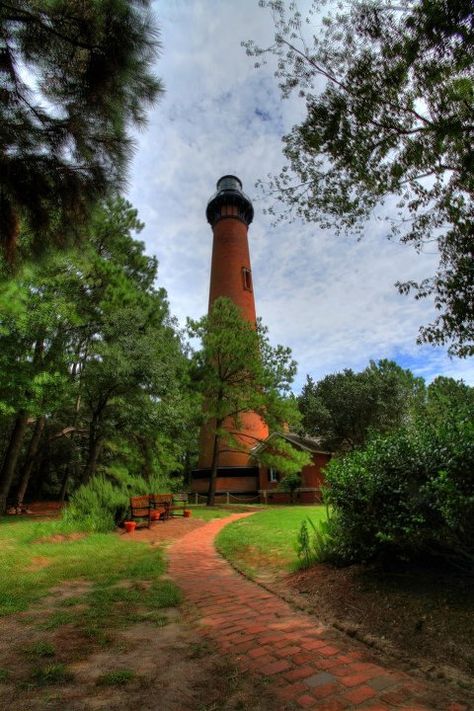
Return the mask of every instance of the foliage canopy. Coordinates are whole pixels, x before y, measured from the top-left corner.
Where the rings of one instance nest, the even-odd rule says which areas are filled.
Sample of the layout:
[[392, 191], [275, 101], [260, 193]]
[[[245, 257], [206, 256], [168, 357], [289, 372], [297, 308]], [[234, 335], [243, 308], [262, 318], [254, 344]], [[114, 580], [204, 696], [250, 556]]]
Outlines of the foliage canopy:
[[145, 109], [162, 90], [162, 84], [152, 75], [151, 68], [159, 48], [157, 27], [150, 13], [148, 0], [99, 0], [95, 2], [8, 0], [0, 5], [1, 46], [0, 67], [2, 86], [0, 97], [0, 214], [0, 246], [8, 262], [13, 260], [21, 218], [31, 227], [32, 243], [38, 248], [47, 243], [63, 244], [81, 215], [110, 188], [118, 189], [123, 182], [132, 145], [128, 130], [129, 124], [142, 125], [145, 119]]
[[334, 515], [329, 525], [331, 557], [344, 562], [399, 559], [413, 561], [438, 559], [472, 573], [474, 569], [474, 481], [472, 474], [474, 463], [474, 410], [471, 406], [469, 415], [464, 411], [445, 412], [443, 417], [434, 423], [428, 418], [421, 418], [412, 426], [402, 428], [386, 436], [379, 435], [372, 439], [365, 449], [354, 451], [342, 458], [332, 460], [326, 468], [327, 482], [327, 502], [333, 507]]
[[357, 373], [349, 369], [330, 375], [315, 383], [309, 375], [298, 400], [299, 407], [303, 417], [302, 424], [306, 433], [312, 436], [321, 438], [323, 446], [331, 451], [346, 451], [364, 444], [373, 432], [387, 432], [401, 425], [410, 416], [410, 412], [424, 399], [424, 379], [414, 377], [410, 370], [404, 370], [393, 361], [382, 360], [377, 363], [371, 362], [365, 370]]
[[[85, 232], [82, 248], [48, 254], [36, 264], [25, 264], [0, 290], [0, 445], [2, 464], [0, 471], [0, 503], [3, 509], [6, 499], [26, 474], [51, 486], [57, 497], [59, 488], [64, 495], [68, 482], [76, 486], [89, 480], [98, 472], [112, 479], [119, 478], [120, 470], [146, 477], [180, 471], [194, 435], [195, 408], [187, 386], [187, 362], [176, 326], [170, 315], [165, 290], [156, 287], [157, 260], [144, 254], [144, 245], [133, 237], [142, 227], [135, 210], [123, 199], [116, 199], [96, 208]], [[40, 422], [41, 429], [34, 453], [30, 447]]]
[[474, 174], [474, 80], [472, 54], [474, 39], [474, 14], [470, 0], [402, 0], [394, 4], [376, 0], [355, 0], [347, 6], [327, 4], [326, 0], [314, 0], [306, 22], [293, 1], [288, 6], [281, 0], [261, 0], [260, 5], [271, 9], [275, 26], [275, 42], [268, 48], [259, 48], [252, 42], [245, 42], [248, 54], [257, 57], [257, 67], [269, 53], [277, 57], [276, 75], [284, 98], [296, 90], [306, 102], [306, 117], [283, 138], [283, 152], [287, 162], [280, 174], [269, 178], [269, 193], [278, 199], [271, 211], [288, 210], [305, 219], [341, 231], [360, 234], [374, 209], [395, 196], [397, 205], [394, 216], [389, 218], [392, 235], [422, 251], [426, 244], [435, 243], [440, 254], [436, 274], [421, 281], [396, 284], [402, 293], [414, 292], [417, 299], [432, 296], [439, 314], [433, 323], [421, 328], [418, 341], [449, 345], [449, 353], [463, 357], [474, 354], [474, 223], [473, 214]]

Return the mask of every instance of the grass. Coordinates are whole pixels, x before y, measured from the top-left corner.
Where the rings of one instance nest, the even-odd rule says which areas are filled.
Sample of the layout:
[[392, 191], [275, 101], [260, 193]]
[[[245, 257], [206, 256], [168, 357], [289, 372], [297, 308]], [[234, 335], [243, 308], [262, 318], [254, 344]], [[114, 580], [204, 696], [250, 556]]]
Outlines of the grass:
[[[15, 517], [0, 518], [0, 617], [26, 610], [31, 604], [47, 594], [50, 589], [67, 581], [81, 579], [93, 583], [94, 591], [86, 602], [105, 613], [109, 613], [114, 604], [123, 603], [158, 608], [175, 606], [180, 599], [175, 586], [165, 581], [159, 582], [165, 568], [162, 552], [144, 543], [129, 541], [109, 533], [88, 533], [80, 537], [68, 536], [77, 532], [70, 526], [65, 528], [62, 521], [39, 522]], [[190, 505], [193, 517], [208, 521], [242, 511], [254, 510], [258, 507], [234, 505], [211, 507]], [[74, 621], [77, 613], [64, 609], [56, 612], [43, 622], [43, 628], [51, 630]], [[148, 589], [116, 588], [117, 582], [124, 579], [135, 581], [147, 580], [155, 584]], [[60, 604], [65, 608], [79, 604], [79, 598], [65, 600]], [[164, 623], [159, 615], [154, 623], [159, 625]]]
[[75, 616], [73, 612], [56, 611], [49, 616], [46, 620], [38, 625], [38, 628], [42, 630], [54, 630], [67, 624], [73, 623], [75, 620]]
[[134, 580], [125, 586], [121, 585], [96, 584], [91, 590], [79, 598], [80, 609], [64, 611], [60, 610], [52, 610], [46, 619], [37, 625], [37, 629], [50, 631], [72, 623], [75, 629], [93, 642], [102, 646], [110, 645], [110, 637], [107, 633], [138, 622], [146, 622], [157, 627], [164, 627], [169, 621], [162, 611], [168, 608], [177, 606], [181, 600], [180, 591], [171, 581], [158, 579], [153, 581]]
[[217, 539], [217, 549], [239, 569], [251, 577], [256, 577], [260, 574], [270, 572], [274, 574], [283, 571], [290, 571], [297, 566], [296, 540], [302, 522], [307, 516], [315, 523], [326, 518], [326, 508], [322, 506], [296, 506], [288, 506], [268, 507], [251, 517], [240, 520], [228, 525], [222, 530]]
[[51, 657], [55, 656], [55, 651], [54, 647], [51, 643], [43, 641], [39, 641], [29, 648], [25, 650], [28, 655], [35, 657]]
[[51, 664], [44, 667], [38, 668], [34, 670], [31, 676], [31, 681], [40, 686], [44, 686], [54, 684], [61, 684], [73, 680], [73, 674], [66, 668], [64, 664]]
[[[124, 540], [113, 534], [90, 533], [77, 540], [64, 540], [60, 542], [49, 542], [47, 538], [57, 533], [57, 522], [40, 523], [30, 520], [6, 518], [0, 521], [0, 617], [27, 609], [30, 604], [45, 595], [49, 589], [69, 580], [84, 579], [93, 583], [98, 589], [110, 587], [123, 579], [157, 582], [153, 592], [147, 593], [149, 602], [155, 603], [153, 596], [167, 602], [161, 606], [175, 605], [178, 598], [177, 589], [168, 582], [157, 585], [166, 567], [161, 552], [145, 543]], [[61, 619], [57, 619], [57, 624], [65, 624], [67, 614], [65, 610]], [[129, 591], [127, 600], [131, 596], [138, 600], [139, 594]], [[117, 595], [126, 593], [113, 593]]]
[[232, 514], [237, 513], [256, 511], [264, 509], [260, 506], [232, 504], [226, 505], [219, 505], [212, 507], [208, 507], [204, 505], [200, 505], [190, 504], [185, 507], [192, 511], [192, 517], [208, 521], [226, 517]]
[[77, 614], [77, 622], [87, 631], [89, 636], [95, 637], [100, 641], [101, 634], [108, 630], [137, 622], [146, 621], [158, 627], [164, 626], [167, 621], [166, 617], [157, 611], [178, 605], [181, 600], [180, 592], [174, 584], [166, 580], [160, 580], [145, 586], [139, 582], [133, 583], [130, 587], [112, 586], [97, 586], [88, 594], [84, 596], [84, 600], [87, 604], [86, 608]]
[[[175, 608], [181, 601], [181, 593], [173, 582], [164, 578], [165, 564], [162, 551], [144, 542], [129, 540], [116, 534], [91, 533], [69, 538], [62, 533], [59, 538], [56, 522], [41, 523], [15, 518], [0, 521], [0, 616], [27, 610], [16, 622], [30, 629], [29, 646], [17, 646], [16, 654], [20, 653], [12, 669], [0, 669], [0, 683], [15, 686], [17, 690], [37, 691], [44, 687], [60, 686], [75, 680], [68, 666], [78, 659], [87, 658], [101, 647], [113, 647], [117, 640], [117, 632], [140, 621], [158, 629], [169, 622], [169, 608]], [[138, 677], [128, 669], [118, 669], [104, 676], [97, 682], [106, 686], [121, 686]]]
[[126, 684], [133, 680], [136, 676], [134, 671], [126, 669], [122, 669], [106, 673], [97, 678], [97, 685], [112, 686], [121, 686]]

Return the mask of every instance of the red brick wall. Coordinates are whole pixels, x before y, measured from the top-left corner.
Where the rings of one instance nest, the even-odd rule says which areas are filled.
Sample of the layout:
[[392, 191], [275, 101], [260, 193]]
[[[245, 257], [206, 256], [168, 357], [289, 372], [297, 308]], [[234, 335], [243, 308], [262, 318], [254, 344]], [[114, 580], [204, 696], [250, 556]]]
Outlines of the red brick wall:
[[[218, 477], [216, 483], [216, 491], [227, 492], [257, 492], [258, 481], [256, 476], [243, 476], [239, 477]], [[192, 491], [206, 495], [209, 487], [209, 479], [195, 479], [192, 483]]]
[[256, 323], [256, 315], [254, 295], [254, 290], [244, 289], [242, 273], [242, 267], [251, 270], [247, 231], [247, 226], [238, 219], [226, 218], [217, 222], [213, 231], [214, 236], [211, 269], [209, 308], [218, 297], [224, 296], [229, 298], [241, 309], [243, 317], [252, 323]]
[[313, 454], [313, 463], [303, 468], [302, 473], [302, 487], [320, 487], [324, 482], [324, 475], [321, 470], [328, 462], [330, 458], [330, 454], [318, 453]]
[[[256, 413], [250, 412], [241, 414], [240, 419], [242, 424], [241, 429], [242, 435], [235, 438], [240, 441], [245, 449], [249, 449], [268, 436], [268, 427]], [[219, 457], [219, 467], [243, 467], [252, 466], [249, 455], [246, 451], [229, 451], [229, 445], [223, 441], [220, 447], [221, 451]], [[212, 457], [214, 438], [214, 434], [211, 427], [207, 426], [202, 426], [200, 436], [200, 451], [198, 467], [200, 469], [210, 468], [212, 463]], [[230, 430], [234, 430], [234, 424], [230, 420], [226, 428]]]
[[[274, 490], [267, 494], [266, 501], [264, 496], [260, 494], [260, 503], [277, 504], [288, 504], [292, 503], [290, 493]], [[322, 498], [320, 492], [316, 491], [312, 492], [306, 492], [297, 492], [295, 503], [300, 504], [317, 504], [322, 502]]]

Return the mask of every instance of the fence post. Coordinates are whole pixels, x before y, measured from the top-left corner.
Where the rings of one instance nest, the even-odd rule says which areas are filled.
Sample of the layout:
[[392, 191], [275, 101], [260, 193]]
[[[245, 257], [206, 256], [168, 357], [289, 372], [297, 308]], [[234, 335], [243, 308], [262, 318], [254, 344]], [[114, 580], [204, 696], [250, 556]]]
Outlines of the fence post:
[[198, 498], [199, 496], [198, 492], [195, 492], [195, 504], [198, 504], [199, 500]]
[[230, 493], [228, 492], [226, 492], [226, 503], [229, 504], [230, 504]]

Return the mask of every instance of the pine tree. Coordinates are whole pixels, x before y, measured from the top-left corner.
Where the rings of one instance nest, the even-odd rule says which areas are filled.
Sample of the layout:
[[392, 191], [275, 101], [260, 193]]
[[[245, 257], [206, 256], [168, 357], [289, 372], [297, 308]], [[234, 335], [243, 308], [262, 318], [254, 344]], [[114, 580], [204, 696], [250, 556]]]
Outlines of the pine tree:
[[[296, 403], [289, 395], [289, 389], [296, 371], [296, 365], [288, 348], [271, 346], [265, 330], [260, 324], [257, 331], [252, 324], [243, 319], [237, 306], [227, 298], [222, 297], [215, 300], [209, 314], [198, 321], [188, 321], [190, 335], [201, 339], [202, 349], [194, 354], [195, 381], [204, 399], [204, 418], [212, 429], [214, 441], [208, 497], [208, 505], [214, 504], [220, 450], [222, 442], [234, 449], [243, 448], [238, 439], [242, 415], [247, 412], [255, 412], [264, 420], [272, 431], [281, 431], [286, 426], [299, 420]], [[276, 443], [271, 451], [262, 455], [268, 457], [270, 466], [277, 466], [281, 472], [301, 469], [308, 461], [306, 454], [298, 451], [284, 442]], [[256, 441], [245, 444], [252, 446], [260, 443]]]
[[77, 236], [77, 225], [81, 224], [91, 205], [111, 188], [120, 188], [133, 147], [128, 131], [130, 125], [142, 125], [145, 120], [145, 110], [164, 89], [150, 71], [159, 49], [157, 26], [149, 11], [150, 0], [99, 0], [95, 2], [7, 0], [0, 4], [0, 188], [0, 249], [9, 264], [14, 261], [21, 222], [30, 227], [32, 247], [39, 249], [52, 242], [63, 245], [68, 237]]

